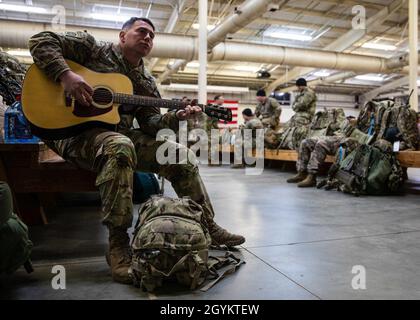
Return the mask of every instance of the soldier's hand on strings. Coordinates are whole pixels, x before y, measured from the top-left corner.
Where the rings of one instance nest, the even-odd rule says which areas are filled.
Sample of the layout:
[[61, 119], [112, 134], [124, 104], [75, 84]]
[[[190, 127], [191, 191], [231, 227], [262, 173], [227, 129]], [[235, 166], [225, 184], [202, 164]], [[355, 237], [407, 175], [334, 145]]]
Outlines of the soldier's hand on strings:
[[88, 106], [93, 102], [92, 96], [93, 94], [93, 90], [91, 86], [85, 81], [83, 77], [69, 70], [64, 72], [59, 78], [64, 89], [66, 93], [68, 93], [76, 99], [80, 103], [83, 105]]
[[202, 111], [200, 107], [196, 106], [192, 106], [188, 105], [185, 109], [178, 110], [176, 113], [177, 118], [180, 120], [186, 120], [192, 118], [197, 115], [199, 115]]

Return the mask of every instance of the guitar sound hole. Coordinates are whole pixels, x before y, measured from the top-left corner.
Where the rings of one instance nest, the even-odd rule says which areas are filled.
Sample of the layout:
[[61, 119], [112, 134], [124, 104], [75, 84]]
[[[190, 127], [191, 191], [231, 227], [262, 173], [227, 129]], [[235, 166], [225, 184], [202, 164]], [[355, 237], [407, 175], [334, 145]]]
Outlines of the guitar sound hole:
[[111, 91], [105, 88], [98, 88], [94, 90], [93, 97], [93, 101], [100, 105], [106, 105], [110, 104], [113, 100], [113, 95]]

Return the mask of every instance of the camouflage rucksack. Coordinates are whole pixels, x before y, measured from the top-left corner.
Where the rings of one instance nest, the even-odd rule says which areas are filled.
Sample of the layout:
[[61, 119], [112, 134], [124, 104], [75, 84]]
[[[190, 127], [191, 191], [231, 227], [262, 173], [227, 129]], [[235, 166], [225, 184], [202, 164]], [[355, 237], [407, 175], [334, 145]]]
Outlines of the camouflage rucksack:
[[379, 132], [377, 137], [382, 139], [386, 137], [388, 130], [392, 128], [396, 128], [398, 132], [398, 140], [400, 140], [400, 150], [410, 149], [412, 150], [416, 150], [419, 144], [419, 135], [417, 125], [417, 115], [415, 111], [411, 109], [409, 105], [394, 105], [393, 107], [386, 110], [383, 115]]
[[392, 151], [392, 144], [382, 139], [377, 141], [372, 145], [363, 144], [356, 148], [341, 161], [338, 160], [331, 168], [328, 175], [328, 180], [318, 185], [318, 187], [326, 186], [327, 189], [337, 189], [344, 192], [356, 195], [364, 194], [375, 195], [385, 195], [400, 192], [404, 181], [402, 168]]
[[276, 149], [279, 144], [281, 136], [281, 133], [278, 132], [270, 128], [265, 128], [264, 131], [264, 147], [270, 149]]
[[[224, 257], [214, 259], [208, 256], [211, 239], [207, 230], [202, 224], [202, 207], [188, 197], [177, 199], [161, 196], [153, 196], [139, 208], [139, 219], [136, 225], [131, 247], [133, 251], [132, 266], [130, 271], [134, 284], [146, 291], [153, 291], [157, 288], [162, 286], [164, 280], [175, 280], [179, 283], [193, 290], [203, 285], [210, 275], [215, 279], [211, 285], [220, 279], [228, 272], [234, 271], [242, 262], [229, 252], [225, 253]], [[218, 267], [228, 267], [221, 276], [217, 271]]]
[[12, 211], [12, 197], [11, 192], [7, 184], [0, 181], [0, 273], [12, 273], [23, 265], [28, 272], [32, 272], [32, 266], [30, 260], [30, 256], [33, 245], [28, 236], [28, 228]]
[[307, 138], [312, 138], [324, 136], [329, 136], [333, 134], [337, 130], [338, 130], [341, 124], [345, 119], [344, 109], [340, 108], [334, 108], [330, 109], [325, 109], [322, 111], [318, 111], [314, 116], [310, 125], [308, 133]]
[[0, 94], [3, 98], [5, 104], [10, 105], [16, 100], [16, 96], [21, 93], [21, 89], [22, 83], [26, 70], [19, 62], [16, 58], [7, 53], [0, 50]]
[[368, 134], [364, 132], [358, 128], [356, 123], [356, 128], [350, 121], [346, 120], [341, 123], [341, 124], [339, 129], [341, 134], [348, 138], [351, 138], [357, 141], [358, 143], [363, 144], [369, 144], [373, 142], [376, 137], [373, 130], [368, 130]]
[[284, 130], [279, 136], [279, 143], [277, 147], [277, 149], [281, 149], [298, 150], [300, 145], [301, 141], [304, 140], [307, 135], [308, 131], [308, 126], [292, 126], [294, 127], [289, 127]]
[[381, 126], [383, 116], [386, 110], [390, 109], [394, 106], [394, 102], [391, 100], [384, 100], [380, 101], [368, 101], [364, 106], [360, 112], [357, 121], [356, 128], [362, 132], [370, 136], [375, 136], [373, 135], [378, 134]]

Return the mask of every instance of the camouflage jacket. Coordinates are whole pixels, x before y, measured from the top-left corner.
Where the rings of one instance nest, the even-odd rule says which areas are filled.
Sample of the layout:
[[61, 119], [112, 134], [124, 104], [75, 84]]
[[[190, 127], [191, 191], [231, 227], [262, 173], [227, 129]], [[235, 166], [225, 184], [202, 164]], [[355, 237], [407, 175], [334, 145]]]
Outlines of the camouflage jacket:
[[[126, 75], [131, 81], [133, 85], [134, 93], [143, 96], [160, 97], [155, 81], [149, 72], [145, 69], [143, 60], [140, 60], [138, 66], [133, 66], [125, 59], [119, 46], [108, 42], [97, 42], [94, 37], [86, 32], [67, 32], [62, 34], [46, 31], [32, 36], [29, 41], [29, 47], [32, 55], [37, 66], [44, 71], [46, 75], [55, 81], [58, 81], [60, 75], [64, 72], [70, 69], [65, 61], [67, 59], [74, 61], [94, 71], [106, 73], [114, 72]], [[164, 128], [170, 128], [176, 131], [178, 130], [178, 120], [175, 115], [175, 112], [169, 112], [163, 115], [160, 114], [160, 109], [153, 107], [146, 107], [134, 108], [134, 106], [124, 106], [120, 108], [121, 120], [118, 128], [123, 129], [131, 128], [135, 116], [142, 131], [151, 135], [155, 135], [158, 130]]]
[[281, 114], [282, 110], [278, 102], [273, 98], [268, 97], [265, 102], [266, 103], [259, 103], [256, 108], [255, 113], [256, 117], [260, 119], [264, 119], [271, 118], [273, 124], [279, 122], [279, 118]]
[[244, 123], [244, 127], [242, 128], [249, 129], [263, 129], [263, 125], [261, 121], [257, 118], [254, 118]]
[[303, 91], [298, 93], [295, 98], [295, 100], [292, 106], [293, 111], [310, 121], [313, 117], [315, 113], [316, 105], [316, 101], [317, 99], [315, 94], [314, 91], [306, 87]]
[[5, 52], [0, 50], [0, 94], [3, 98], [6, 104], [8, 105], [12, 104], [15, 99], [15, 96], [21, 93], [21, 87], [25, 73], [26, 73], [26, 69], [16, 58]]

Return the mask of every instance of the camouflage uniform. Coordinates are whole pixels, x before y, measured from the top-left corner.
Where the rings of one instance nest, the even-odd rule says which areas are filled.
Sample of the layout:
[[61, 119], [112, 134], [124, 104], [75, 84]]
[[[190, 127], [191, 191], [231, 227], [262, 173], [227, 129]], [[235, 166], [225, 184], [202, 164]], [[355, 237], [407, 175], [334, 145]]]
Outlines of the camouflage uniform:
[[15, 100], [15, 96], [21, 93], [21, 86], [26, 72], [26, 68], [21, 64], [19, 62], [16, 58], [5, 52], [0, 50], [0, 94], [7, 105], [11, 105]]
[[188, 143], [187, 145], [189, 146], [196, 143], [199, 139], [197, 136], [191, 135], [191, 131], [195, 129], [201, 129], [205, 130], [206, 128], [205, 129], [206, 124], [205, 123], [207, 115], [204, 113], [200, 113], [202, 114], [196, 115], [194, 117], [187, 120], [188, 138]]
[[298, 172], [306, 172], [310, 174], [317, 174], [320, 167], [325, 161], [327, 155], [336, 155], [337, 152], [340, 145], [346, 145], [347, 153], [355, 148], [359, 143], [352, 138], [348, 138], [342, 134], [338, 135], [304, 139], [301, 143], [299, 149], [298, 158], [296, 166]]
[[272, 147], [276, 144], [279, 149], [299, 149], [300, 144], [307, 135], [308, 134], [309, 126], [315, 113], [316, 103], [316, 95], [312, 90], [306, 87], [303, 91], [298, 93], [292, 106], [292, 108], [295, 113], [285, 125], [278, 133], [271, 133], [268, 145]]
[[[211, 142], [212, 138], [211, 137], [211, 133], [212, 129], [216, 129], [219, 130], [219, 126], [218, 125], [219, 121], [217, 118], [213, 118], [206, 115], [204, 115], [205, 117], [205, 129], [207, 134], [208, 140], [208, 162], [211, 163], [213, 162], [211, 160], [212, 156], [211, 152], [214, 151], [215, 154], [213, 156], [214, 159], [218, 159], [218, 153], [219, 153], [218, 149], [212, 150], [211, 146]], [[218, 141], [220, 145], [221, 138], [220, 136], [218, 140]], [[216, 105], [214, 106], [221, 107], [220, 105]]]
[[[239, 129], [236, 134], [235, 145], [235, 150], [237, 150], [242, 149], [242, 153], [238, 155], [236, 151], [234, 155], [235, 157], [235, 161], [234, 159], [235, 164], [243, 164], [244, 152], [247, 151], [243, 149], [244, 144], [244, 140], [243, 142], [244, 137], [243, 132], [244, 129], [249, 129], [253, 130], [252, 135], [252, 148], [256, 148], [256, 129], [262, 129], [264, 128], [263, 123], [259, 119], [254, 117], [254, 118], [250, 120], [245, 122], [244, 125], [239, 126]], [[239, 139], [238, 135], [240, 135]]]
[[314, 91], [306, 87], [303, 91], [298, 93], [292, 106], [292, 108], [295, 113], [290, 120], [286, 123], [286, 127], [304, 126], [310, 123], [315, 113], [316, 105], [316, 101], [317, 99]]
[[259, 103], [256, 108], [255, 112], [255, 116], [260, 119], [264, 127], [270, 128], [276, 130], [278, 130], [280, 123], [280, 118], [282, 110], [278, 102], [274, 98], [267, 97], [265, 103]]
[[263, 129], [264, 127], [262, 122], [258, 118], [254, 118], [244, 123], [244, 126], [240, 129], [249, 129], [253, 130], [252, 138], [253, 138], [252, 144], [253, 148], [255, 148], [256, 140], [255, 142], [256, 134], [256, 129]]
[[[156, 151], [163, 142], [155, 139], [158, 129], [167, 128], [177, 131], [179, 122], [174, 111], [161, 115], [159, 108], [150, 107], [136, 108], [127, 105], [120, 108], [121, 119], [116, 132], [98, 128], [90, 129], [74, 137], [62, 140], [45, 141], [50, 147], [65, 159], [81, 167], [97, 172], [96, 185], [99, 189], [102, 201], [103, 223], [112, 228], [129, 228], [132, 223], [132, 198], [133, 170], [158, 173], [170, 181], [178, 196], [189, 196], [204, 207], [204, 218], [207, 223], [213, 223], [214, 212], [210, 200], [200, 176], [195, 158], [186, 164], [177, 164], [159, 165], [156, 160]], [[123, 56], [120, 47], [111, 43], [97, 42], [92, 36], [85, 32], [58, 34], [51, 32], [41, 32], [30, 39], [29, 46], [35, 62], [51, 79], [58, 81], [59, 77], [64, 71], [69, 69], [63, 58], [72, 60], [98, 72], [116, 72], [124, 74], [132, 81], [134, 93], [145, 96], [160, 97], [154, 79], [146, 70], [141, 59], [139, 66], [132, 66]], [[140, 126], [140, 130], [130, 130], [135, 116]], [[177, 150], [187, 147], [177, 144]]]

